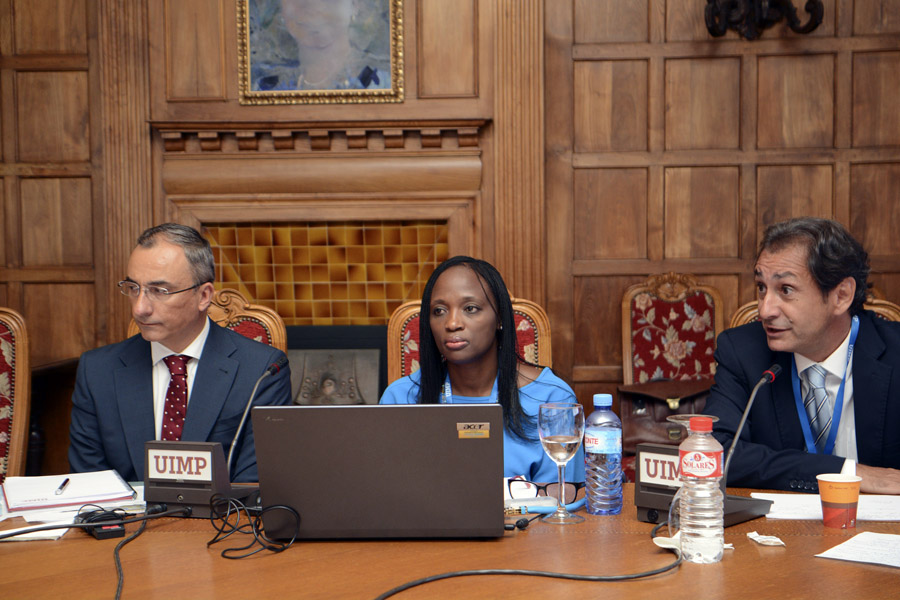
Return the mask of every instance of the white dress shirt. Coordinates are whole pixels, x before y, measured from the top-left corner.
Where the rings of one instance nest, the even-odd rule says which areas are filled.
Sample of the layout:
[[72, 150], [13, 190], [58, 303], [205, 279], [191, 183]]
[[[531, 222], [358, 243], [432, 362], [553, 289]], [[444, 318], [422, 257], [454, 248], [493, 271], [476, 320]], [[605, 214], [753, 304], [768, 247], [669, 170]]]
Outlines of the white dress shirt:
[[[846, 371], [846, 382], [844, 386], [843, 407], [832, 454], [846, 458], [842, 472], [854, 474], [856, 462], [858, 458], [856, 440], [853, 394], [852, 362], [847, 361], [850, 335], [849, 331], [842, 343], [832, 354], [819, 364], [826, 372], [825, 387], [832, 404], [836, 402], [838, 392]], [[803, 355], [794, 353], [798, 373], [802, 374], [807, 368], [816, 363]], [[801, 376], [801, 398], [805, 398], [808, 391], [808, 385], [805, 377]]]
[[151, 353], [153, 364], [153, 390], [155, 429], [156, 440], [161, 439], [161, 431], [167, 391], [171, 376], [169, 369], [163, 359], [168, 356], [178, 354], [189, 356], [186, 367], [188, 394], [187, 402], [189, 403], [199, 359], [201, 355], [209, 332], [210, 322], [207, 318], [203, 329], [193, 341], [180, 353], [174, 352], [159, 342], [151, 342]]

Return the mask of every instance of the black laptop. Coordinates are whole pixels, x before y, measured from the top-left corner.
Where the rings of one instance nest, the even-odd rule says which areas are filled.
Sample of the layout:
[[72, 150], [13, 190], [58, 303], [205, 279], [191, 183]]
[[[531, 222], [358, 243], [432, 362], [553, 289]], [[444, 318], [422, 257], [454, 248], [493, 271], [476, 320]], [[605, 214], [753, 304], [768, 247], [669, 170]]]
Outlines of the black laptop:
[[[503, 431], [502, 408], [497, 404], [473, 404], [465, 405], [378, 405], [253, 407], [252, 415], [262, 506], [285, 505], [294, 508], [300, 515], [299, 538], [316, 539], [377, 538], [456, 538], [495, 537], [503, 535]], [[285, 511], [273, 510], [262, 516], [266, 535], [274, 540], [292, 537], [295, 525]]]

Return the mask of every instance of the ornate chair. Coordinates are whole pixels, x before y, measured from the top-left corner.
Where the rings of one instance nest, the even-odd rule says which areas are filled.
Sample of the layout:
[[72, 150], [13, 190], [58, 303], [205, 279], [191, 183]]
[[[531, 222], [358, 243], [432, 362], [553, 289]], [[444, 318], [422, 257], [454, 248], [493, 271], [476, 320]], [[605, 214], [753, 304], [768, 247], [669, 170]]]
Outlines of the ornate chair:
[[[866, 302], [864, 308], [873, 312], [876, 316], [889, 321], [900, 321], [900, 306], [887, 300], [877, 297], [872, 293], [870, 293]], [[752, 301], [740, 306], [730, 319], [729, 328], [746, 324], [755, 321], [759, 320], [757, 301]]]
[[[420, 301], [410, 301], [399, 306], [391, 315], [388, 326], [387, 337], [388, 383], [419, 370], [419, 327]], [[551, 349], [551, 337], [549, 320], [544, 310], [537, 304], [526, 299], [511, 298], [516, 326], [517, 342], [517, 350], [527, 361], [545, 366], [552, 366]]]
[[[260, 305], [249, 303], [241, 293], [233, 289], [222, 289], [215, 292], [208, 311], [209, 316], [215, 323], [228, 328], [248, 338], [265, 343], [281, 350], [287, 353], [287, 336], [285, 324], [281, 318], [273, 309]], [[127, 332], [129, 337], [139, 333], [139, 328], [132, 318]]]
[[[634, 481], [634, 446], [641, 442], [659, 441], [651, 438], [651, 431], [662, 429], [667, 443], [678, 444], [685, 434], [684, 429], [665, 420], [665, 415], [702, 410], [706, 394], [697, 390], [709, 388], [715, 372], [714, 350], [717, 334], [724, 328], [723, 302], [719, 291], [712, 287], [698, 284], [693, 275], [670, 273], [650, 276], [645, 282], [627, 288], [622, 301], [623, 384], [619, 394], [619, 405], [624, 427], [623, 441], [628, 441], [622, 463], [627, 480]], [[683, 382], [698, 379], [697, 389], [692, 391], [690, 399], [680, 396], [686, 388]], [[635, 392], [642, 393], [651, 404], [637, 404], [624, 401], [634, 396]], [[664, 383], [653, 383], [653, 389], [631, 385], [670, 380], [670, 390]], [[665, 405], [649, 399], [662, 393]]]
[[9, 476], [20, 476], [25, 474], [26, 453], [29, 425], [30, 391], [29, 349], [24, 320], [20, 314], [10, 309], [0, 307], [0, 484]]
[[624, 384], [663, 379], [682, 380], [712, 377], [715, 372], [714, 348], [716, 336], [724, 327], [723, 301], [718, 290], [709, 286], [699, 285], [693, 275], [669, 273], [650, 276], [646, 282], [632, 286], [626, 290], [622, 303]]

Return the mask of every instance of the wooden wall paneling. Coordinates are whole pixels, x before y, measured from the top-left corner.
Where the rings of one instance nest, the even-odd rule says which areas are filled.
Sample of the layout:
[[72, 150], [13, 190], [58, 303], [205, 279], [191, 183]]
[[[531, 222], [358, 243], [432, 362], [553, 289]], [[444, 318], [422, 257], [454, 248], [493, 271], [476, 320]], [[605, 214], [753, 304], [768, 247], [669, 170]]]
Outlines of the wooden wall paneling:
[[87, 11], [86, 0], [57, 0], [53, 2], [36, 2], [32, 0], [13, 0], [15, 54], [87, 54]]
[[647, 107], [648, 87], [648, 64], [645, 60], [623, 61], [593, 61], [575, 62], [575, 152], [627, 151], [647, 149], [648, 113]]
[[481, 162], [477, 152], [466, 152], [458, 154], [392, 157], [383, 155], [363, 156], [336, 156], [332, 155], [306, 156], [300, 161], [297, 156], [245, 155], [204, 156], [192, 155], [174, 156], [166, 158], [161, 178], [166, 195], [190, 194], [251, 195], [317, 193], [321, 195], [391, 191], [397, 193], [424, 190], [432, 192], [479, 189], [481, 173]]
[[765, 56], [759, 58], [758, 119], [758, 144], [760, 148], [831, 148], [834, 143], [834, 91], [835, 57], [832, 53], [800, 56]]
[[694, 149], [738, 149], [740, 142], [741, 108], [741, 61], [737, 58], [719, 58], [715, 59], [672, 59], [665, 62], [665, 145], [667, 150]]
[[713, 287], [719, 291], [723, 301], [722, 311], [726, 328], [731, 317], [743, 303], [741, 291], [742, 286], [741, 281], [743, 274], [714, 275], [702, 273], [694, 273], [698, 281], [701, 285], [708, 285]]
[[123, 339], [131, 316], [128, 305], [113, 284], [123, 277], [129, 255], [140, 232], [155, 223], [152, 208], [152, 188], [156, 184], [151, 177], [151, 136], [148, 124], [150, 99], [149, 72], [147, 0], [99, 0], [97, 11], [97, 50], [92, 56], [97, 71], [96, 82], [98, 101], [93, 105], [102, 111], [102, 135], [96, 136], [102, 144], [99, 161], [103, 175], [96, 184], [95, 233], [96, 274], [98, 289], [98, 343], [111, 342]]
[[478, 51], [479, 47], [478, 8], [477, 0], [421, 0], [418, 5], [418, 30], [417, 41], [418, 59], [416, 63], [418, 72], [418, 97], [423, 98], [466, 96], [472, 97], [478, 95]]
[[[747, 297], [755, 297], [755, 282], [752, 266], [755, 260], [757, 240], [759, 230], [758, 223], [758, 215], [760, 211], [757, 200], [759, 191], [757, 176], [757, 166], [749, 161], [743, 163], [739, 166], [741, 185], [740, 198], [738, 236], [738, 264], [742, 265], [737, 270], [735, 281], [737, 286], [736, 295], [732, 300], [736, 302], [734, 309], [742, 303], [741, 299]], [[733, 311], [726, 313], [726, 324]], [[723, 298], [730, 307], [729, 299], [725, 298], [723, 293]]]
[[87, 72], [20, 71], [16, 78], [18, 137], [18, 160], [25, 162], [59, 162], [86, 161], [90, 159], [90, 128]]
[[574, 40], [575, 44], [625, 42], [645, 42], [649, 40], [648, 7], [648, 0], [632, 0], [628, 2], [617, 0], [574, 0]]
[[738, 258], [740, 187], [739, 168], [729, 166], [717, 167], [667, 168], [665, 179], [665, 258]]
[[647, 242], [648, 198], [648, 172], [646, 168], [625, 169], [576, 169], [574, 176], [574, 260], [646, 259], [648, 255]]
[[854, 147], [873, 146], [900, 146], [900, 52], [867, 52], [853, 54], [853, 120], [852, 141]]
[[875, 35], [900, 33], [900, 0], [854, 0], [853, 5], [853, 12], [852, 19], [854, 35]]
[[546, 249], [546, 299], [544, 304], [551, 322], [553, 337], [554, 370], [571, 382], [574, 343], [573, 248], [573, 155], [574, 121], [572, 108], [574, 104], [574, 63], [572, 56], [574, 7], [570, 4], [545, 3], [544, 11], [545, 103], [545, 171], [547, 244]]
[[900, 238], [897, 234], [900, 229], [900, 203], [897, 199], [897, 191], [900, 187], [900, 162], [886, 164], [855, 164], [851, 166], [851, 185], [850, 230], [869, 252], [871, 258], [900, 255]]
[[572, 380], [578, 382], [622, 382], [623, 375], [621, 302], [625, 291], [628, 287], [646, 280], [644, 276], [622, 274], [617, 276], [577, 277], [574, 282], [575, 330], [579, 332], [574, 341]]
[[[3, 221], [0, 225], [0, 274], [4, 273], [8, 265], [7, 252], [7, 246], [10, 241], [10, 233], [17, 229], [10, 226], [10, 214], [14, 211], [10, 208], [8, 211], [7, 200], [7, 188], [10, 178], [6, 177], [0, 177], [0, 213], [3, 217]], [[4, 281], [6, 278], [0, 275], [0, 281]], [[13, 222], [14, 224], [19, 220], [16, 218]]]
[[[23, 285], [23, 308], [22, 313], [26, 321], [30, 338], [36, 341], [31, 351], [32, 362], [39, 365], [79, 356], [83, 352], [96, 346], [94, 335], [95, 313], [94, 284], [90, 283], [29, 282]], [[47, 339], [46, 343], [39, 342]]]
[[494, 74], [493, 145], [493, 230], [484, 234], [493, 237], [495, 264], [509, 287], [521, 295], [543, 305], [545, 297], [545, 266], [544, 135], [544, 62], [542, 42], [544, 27], [543, 3], [539, 0], [500, 0], [495, 15], [496, 38], [493, 70]]
[[810, 216], [826, 218], [833, 218], [833, 185], [834, 173], [831, 165], [763, 165], [757, 169], [758, 208], [760, 237], [765, 225], [800, 216]]
[[[691, 0], [666, 0], [665, 40], [670, 42], [683, 41], [704, 41], [713, 39], [706, 26], [704, 17], [705, 6]], [[725, 39], [737, 38], [737, 34], [731, 31], [726, 34]]]
[[46, 266], [93, 266], [93, 205], [90, 178], [24, 178], [20, 182], [23, 267]]
[[168, 101], [195, 100], [225, 100], [225, 55], [224, 4], [219, 0], [166, 0], [164, 10], [166, 65], [166, 93]]
[[[666, 57], [658, 54], [649, 56], [649, 71], [647, 109], [648, 117], [648, 146], [649, 156], [657, 156], [664, 152], [666, 135], [665, 128], [666, 109], [665, 94], [665, 79]], [[664, 206], [664, 167], [648, 160], [647, 237], [647, 259], [653, 263], [663, 260], [665, 243], [664, 226], [665, 211]], [[653, 0], [649, 6], [650, 44], [659, 44], [664, 42], [665, 32], [664, 21], [668, 6], [665, 0]]]
[[851, 148], [852, 131], [853, 87], [850, 83], [853, 79], [853, 53], [849, 50], [843, 50], [836, 53], [835, 72], [835, 79], [836, 85], [834, 101], [835, 122], [834, 139], [834, 147], [840, 149]]

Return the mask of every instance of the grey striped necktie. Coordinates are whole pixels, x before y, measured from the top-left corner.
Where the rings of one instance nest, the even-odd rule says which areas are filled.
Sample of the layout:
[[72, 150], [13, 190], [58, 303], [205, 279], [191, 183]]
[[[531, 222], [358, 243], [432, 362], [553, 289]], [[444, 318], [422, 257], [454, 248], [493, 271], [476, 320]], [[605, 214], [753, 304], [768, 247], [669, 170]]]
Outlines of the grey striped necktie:
[[808, 385], [808, 391], [804, 400], [804, 404], [810, 423], [816, 446], [819, 451], [823, 450], [831, 424], [833, 410], [825, 388], [826, 370], [817, 364], [813, 364], [803, 372]]

